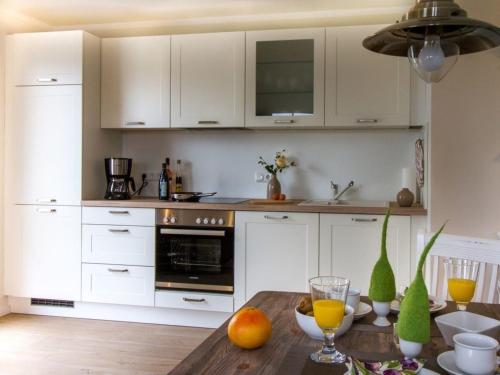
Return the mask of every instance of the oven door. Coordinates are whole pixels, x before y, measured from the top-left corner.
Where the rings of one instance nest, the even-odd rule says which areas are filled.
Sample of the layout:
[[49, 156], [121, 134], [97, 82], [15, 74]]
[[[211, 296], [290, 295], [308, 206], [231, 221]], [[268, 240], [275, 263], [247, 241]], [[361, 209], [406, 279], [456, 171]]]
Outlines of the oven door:
[[156, 262], [156, 289], [166, 289], [204, 291], [227, 293], [233, 293], [234, 244], [234, 228], [217, 228], [204, 229], [189, 227], [175, 227], [157, 226]]

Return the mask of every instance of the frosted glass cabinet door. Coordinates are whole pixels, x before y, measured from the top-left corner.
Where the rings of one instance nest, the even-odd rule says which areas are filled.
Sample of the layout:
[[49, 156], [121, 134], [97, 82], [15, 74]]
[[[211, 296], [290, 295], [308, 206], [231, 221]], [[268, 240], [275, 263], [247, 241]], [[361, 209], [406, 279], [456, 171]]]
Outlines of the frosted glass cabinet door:
[[225, 33], [214, 33], [172, 36], [172, 127], [191, 127], [195, 128], [214, 127], [244, 127], [245, 65], [245, 32], [227, 32]]
[[291, 30], [256, 31], [247, 32], [246, 46], [247, 50], [246, 79], [246, 127], [295, 127], [314, 126], [318, 127], [324, 125], [324, 51], [325, 33], [324, 29], [296, 29]]
[[410, 71], [408, 59], [384, 55], [367, 50], [362, 45], [363, 39], [384, 27], [382, 24], [373, 26], [335, 27], [326, 29], [326, 85], [325, 104], [326, 114], [325, 125], [338, 127], [367, 126], [408, 126], [410, 122]]

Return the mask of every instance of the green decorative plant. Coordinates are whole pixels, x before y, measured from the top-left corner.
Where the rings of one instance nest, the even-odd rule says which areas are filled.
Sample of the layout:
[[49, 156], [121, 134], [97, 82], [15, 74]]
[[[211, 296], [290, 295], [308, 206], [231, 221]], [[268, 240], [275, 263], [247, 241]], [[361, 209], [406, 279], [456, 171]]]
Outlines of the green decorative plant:
[[381, 302], [390, 302], [396, 297], [396, 287], [394, 274], [388, 259], [386, 242], [388, 223], [390, 215], [390, 208], [386, 214], [383, 225], [382, 231], [381, 250], [381, 254], [372, 271], [369, 290], [369, 297], [372, 301]]
[[289, 162], [285, 154], [286, 149], [276, 152], [275, 158], [272, 163], [265, 161], [262, 156], [259, 157], [258, 164], [264, 166], [267, 172], [275, 176], [278, 172], [281, 173], [286, 169], [292, 166], [294, 166], [297, 164], [293, 161]]
[[397, 333], [400, 338], [407, 341], [425, 344], [430, 341], [430, 317], [428, 295], [428, 291], [426, 287], [423, 275], [423, 267], [426, 257], [440, 234], [446, 225], [446, 222], [431, 239], [425, 247], [423, 252], [420, 257], [416, 272], [415, 278], [407, 290], [401, 304], [397, 328]]

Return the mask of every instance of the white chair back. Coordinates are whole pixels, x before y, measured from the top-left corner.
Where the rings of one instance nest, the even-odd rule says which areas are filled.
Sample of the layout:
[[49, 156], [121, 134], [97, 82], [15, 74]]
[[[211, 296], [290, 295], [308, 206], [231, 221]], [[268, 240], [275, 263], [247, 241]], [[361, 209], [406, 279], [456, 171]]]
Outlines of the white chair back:
[[[443, 261], [447, 258], [459, 258], [473, 260], [480, 262], [478, 277], [475, 295], [473, 300], [474, 302], [495, 303], [499, 303], [499, 296], [497, 290], [497, 284], [500, 277], [500, 241], [496, 240], [489, 240], [459, 236], [442, 234], [435, 243], [428, 256], [425, 267], [425, 279], [429, 294], [440, 298], [449, 299], [447, 291], [447, 284]], [[427, 233], [418, 235], [418, 258], [422, 252], [425, 245], [432, 237], [432, 233]]]

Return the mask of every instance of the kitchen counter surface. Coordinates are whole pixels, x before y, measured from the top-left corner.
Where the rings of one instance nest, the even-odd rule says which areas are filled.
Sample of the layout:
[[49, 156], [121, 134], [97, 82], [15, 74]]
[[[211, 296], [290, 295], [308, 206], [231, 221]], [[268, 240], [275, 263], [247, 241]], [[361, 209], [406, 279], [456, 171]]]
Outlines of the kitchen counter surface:
[[[263, 200], [250, 199], [244, 202], [232, 204], [222, 203], [213, 203], [177, 202], [161, 201], [155, 198], [138, 198], [130, 200], [86, 200], [82, 201], [82, 206], [95, 207], [117, 207], [140, 208], [159, 208], [182, 209], [234, 210], [235, 211], [256, 211], [279, 212], [329, 213], [350, 214], [363, 214], [380, 215], [386, 213], [386, 207], [341, 206], [305, 206], [297, 205], [304, 200], [291, 200], [278, 203], [276, 202], [270, 203]], [[421, 207], [399, 207], [396, 202], [391, 202], [390, 206], [392, 215], [404, 215], [408, 216], [413, 215], [417, 216], [427, 215], [427, 210]]]

